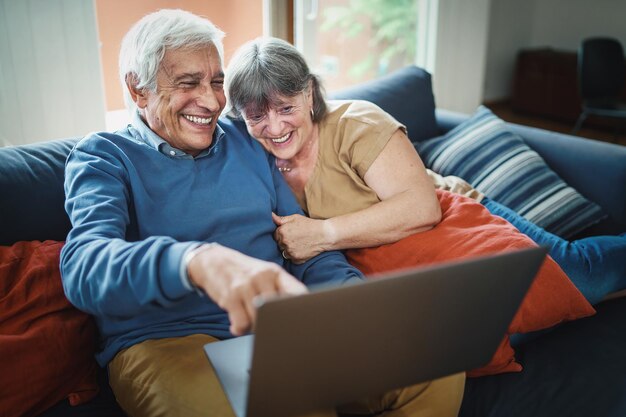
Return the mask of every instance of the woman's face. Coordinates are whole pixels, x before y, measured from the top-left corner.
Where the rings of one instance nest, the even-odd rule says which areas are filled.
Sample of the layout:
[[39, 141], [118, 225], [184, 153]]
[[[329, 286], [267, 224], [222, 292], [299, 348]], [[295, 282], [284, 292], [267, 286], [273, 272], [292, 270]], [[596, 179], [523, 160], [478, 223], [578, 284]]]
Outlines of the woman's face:
[[276, 95], [265, 113], [260, 113], [252, 109], [247, 109], [242, 112], [249, 133], [269, 152], [280, 159], [288, 160], [294, 158], [314, 137], [315, 129], [311, 114], [312, 102], [312, 95], [309, 90], [291, 97]]

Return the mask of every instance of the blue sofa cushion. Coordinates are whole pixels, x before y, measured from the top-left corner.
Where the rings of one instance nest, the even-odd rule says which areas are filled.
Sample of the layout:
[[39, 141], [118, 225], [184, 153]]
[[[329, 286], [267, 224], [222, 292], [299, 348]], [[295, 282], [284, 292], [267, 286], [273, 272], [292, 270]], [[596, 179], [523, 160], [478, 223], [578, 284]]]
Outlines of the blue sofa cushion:
[[407, 127], [408, 135], [412, 141], [422, 141], [438, 135], [439, 131], [435, 117], [435, 104], [430, 75], [427, 71], [415, 66], [408, 66], [384, 77], [350, 88], [331, 93], [329, 97], [333, 99], [356, 99], [365, 100], [375, 103]]
[[459, 417], [552, 417], [557, 416], [580, 417], [626, 417], [626, 398], [623, 391], [626, 386], [626, 362], [624, 355], [626, 348], [626, 297], [603, 302], [596, 307], [598, 313], [594, 316], [566, 323], [539, 337], [516, 347], [516, 359], [525, 367], [522, 372], [467, 379], [463, 401]]
[[530, 221], [550, 232], [568, 239], [603, 219], [607, 216], [597, 204], [585, 198], [578, 192], [563, 181], [555, 172], [551, 170], [542, 158], [525, 143], [523, 139], [508, 128], [505, 123], [482, 105], [472, 117], [443, 136], [419, 143], [416, 146], [425, 164], [434, 171], [444, 175], [453, 175], [461, 177], [492, 199], [512, 209]]
[[41, 240], [51, 240], [64, 241], [70, 228], [69, 219], [64, 209], [64, 196], [63, 183], [65, 162], [69, 152], [79, 138], [50, 141], [38, 144], [0, 148], [0, 231], [0, 245], [10, 245], [18, 241]]

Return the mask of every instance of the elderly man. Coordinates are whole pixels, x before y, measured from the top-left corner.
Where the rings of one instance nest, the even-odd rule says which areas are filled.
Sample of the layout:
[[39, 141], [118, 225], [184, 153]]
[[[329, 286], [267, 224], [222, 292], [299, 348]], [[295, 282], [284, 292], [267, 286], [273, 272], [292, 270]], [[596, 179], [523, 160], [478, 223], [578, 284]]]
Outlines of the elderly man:
[[[273, 237], [272, 211], [285, 216], [299, 211], [298, 205], [278, 170], [258, 144], [230, 120], [218, 118], [225, 105], [222, 32], [205, 19], [180, 10], [162, 10], [142, 18], [124, 38], [120, 55], [120, 77], [134, 116], [128, 128], [112, 133], [93, 133], [78, 143], [71, 153], [66, 164], [66, 209], [73, 224], [60, 258], [64, 288], [72, 304], [96, 317], [102, 339], [97, 358], [101, 365], [108, 365], [111, 386], [121, 407], [131, 416], [232, 416], [232, 412], [202, 348], [205, 343], [246, 333], [255, 322], [254, 298], [259, 295], [299, 294], [312, 284], [362, 279], [361, 273], [350, 266], [339, 252], [326, 252], [299, 266], [285, 260]], [[451, 389], [445, 380], [387, 394], [384, 409], [405, 411], [433, 404], [435, 411], [458, 409], [458, 385], [449, 407], [450, 397], [434, 395]]]

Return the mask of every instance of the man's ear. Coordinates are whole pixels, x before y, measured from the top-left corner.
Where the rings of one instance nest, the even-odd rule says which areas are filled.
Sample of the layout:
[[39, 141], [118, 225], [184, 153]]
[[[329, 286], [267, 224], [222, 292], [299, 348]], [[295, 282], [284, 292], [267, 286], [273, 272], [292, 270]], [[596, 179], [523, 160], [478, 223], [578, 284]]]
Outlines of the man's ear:
[[137, 88], [138, 82], [137, 75], [134, 73], [127, 73], [125, 79], [126, 85], [132, 99], [138, 108], [142, 109], [147, 106], [147, 97], [144, 89]]

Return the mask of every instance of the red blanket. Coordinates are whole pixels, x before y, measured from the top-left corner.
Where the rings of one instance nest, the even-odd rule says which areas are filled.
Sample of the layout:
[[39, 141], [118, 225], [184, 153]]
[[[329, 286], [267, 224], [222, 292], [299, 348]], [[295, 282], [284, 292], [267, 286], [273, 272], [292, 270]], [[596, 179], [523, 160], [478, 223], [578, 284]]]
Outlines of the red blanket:
[[[441, 190], [437, 191], [443, 214], [442, 221], [435, 227], [428, 231], [412, 235], [395, 243], [373, 248], [349, 250], [345, 254], [351, 263], [369, 276], [388, 271], [461, 259], [525, 248], [536, 245], [530, 238], [520, 232], [504, 219], [493, 215], [483, 206], [472, 199]], [[514, 352], [509, 343], [508, 338], [510, 334], [525, 333], [548, 328], [562, 322], [592, 315], [595, 311], [554, 260], [548, 256], [509, 327], [508, 331], [490, 363], [481, 368], [468, 372], [469, 377], [515, 371], [519, 371], [523, 368], [515, 361]]]
[[71, 305], [64, 295], [59, 270], [59, 256], [63, 242], [20, 242], [10, 247], [0, 247], [0, 376], [0, 408], [2, 416], [28, 416], [37, 415], [67, 397], [72, 405], [83, 403], [94, 397], [98, 390], [96, 379], [97, 365], [94, 358], [96, 338], [96, 328], [92, 318]]

